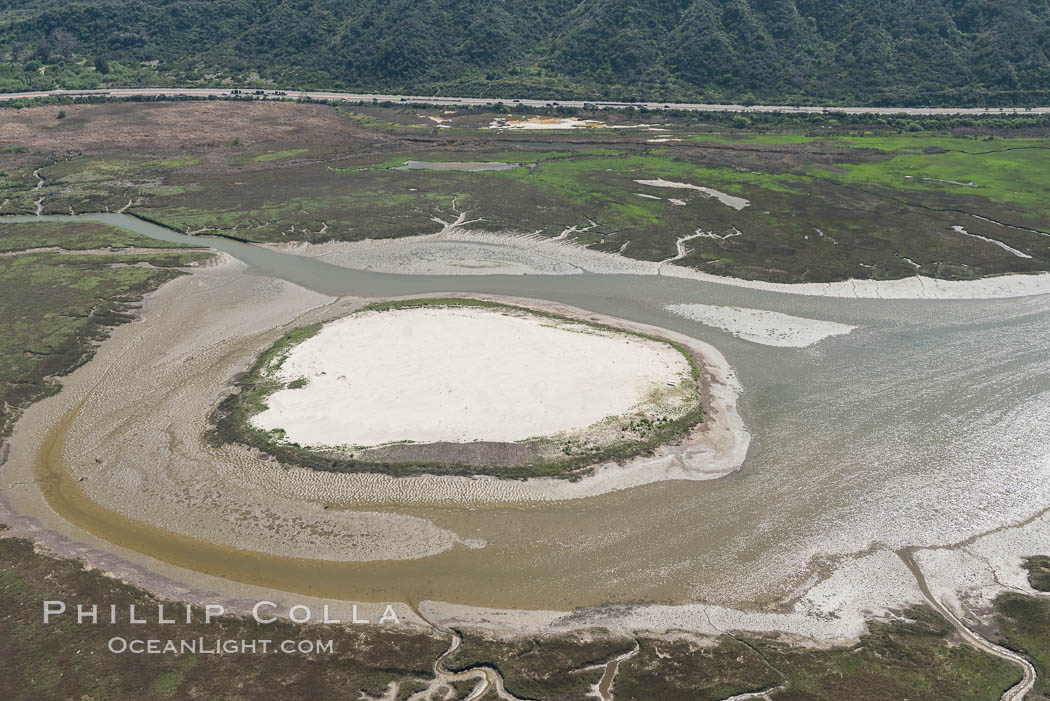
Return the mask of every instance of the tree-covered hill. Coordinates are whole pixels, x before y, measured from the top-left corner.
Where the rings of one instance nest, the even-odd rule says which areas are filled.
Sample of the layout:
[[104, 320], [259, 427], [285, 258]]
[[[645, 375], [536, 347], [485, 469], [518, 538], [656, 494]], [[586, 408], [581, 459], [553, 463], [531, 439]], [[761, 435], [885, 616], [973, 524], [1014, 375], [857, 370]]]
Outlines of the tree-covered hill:
[[288, 87], [416, 92], [515, 97], [584, 97], [628, 99], [899, 104], [1030, 104], [1050, 102], [1050, 0], [70, 0], [0, 0], [0, 90], [90, 86], [102, 83], [247, 83], [258, 77]]

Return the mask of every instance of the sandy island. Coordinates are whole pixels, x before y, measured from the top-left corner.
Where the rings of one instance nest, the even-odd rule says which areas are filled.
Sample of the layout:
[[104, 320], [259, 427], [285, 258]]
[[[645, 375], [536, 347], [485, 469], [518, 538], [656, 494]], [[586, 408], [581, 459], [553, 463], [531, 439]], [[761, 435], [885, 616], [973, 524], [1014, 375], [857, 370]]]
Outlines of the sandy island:
[[290, 350], [279, 366], [279, 380], [306, 384], [280, 390], [266, 398], [268, 408], [251, 419], [254, 425], [265, 430], [283, 429], [288, 440], [306, 446], [375, 446], [397, 441], [425, 442], [518, 441], [539, 437], [572, 435], [619, 416], [680, 415], [689, 410], [688, 393], [680, 388], [693, 384], [688, 358], [668, 344], [644, 337], [515, 310], [508, 307], [437, 307], [364, 311], [329, 323], [318, 333]]

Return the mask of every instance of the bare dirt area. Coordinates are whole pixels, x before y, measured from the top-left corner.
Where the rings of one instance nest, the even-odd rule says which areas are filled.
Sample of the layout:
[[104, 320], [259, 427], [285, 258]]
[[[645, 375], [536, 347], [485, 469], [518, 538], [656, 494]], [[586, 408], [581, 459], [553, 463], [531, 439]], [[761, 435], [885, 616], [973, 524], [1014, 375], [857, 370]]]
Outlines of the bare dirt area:
[[25, 145], [34, 152], [47, 154], [84, 153], [110, 153], [125, 150], [165, 152], [184, 150], [198, 151], [223, 145], [235, 138], [248, 147], [290, 142], [340, 145], [359, 140], [374, 141], [381, 137], [341, 118], [331, 107], [270, 102], [187, 101], [146, 104], [120, 104], [72, 105], [62, 108], [67, 116], [59, 121], [55, 118], [59, 108], [48, 106], [5, 111], [0, 126], [0, 144]]
[[757, 170], [774, 173], [804, 172], [809, 166], [831, 166], [836, 164], [876, 162], [889, 160], [893, 155], [889, 152], [860, 148], [850, 148], [847, 144], [830, 140], [816, 140], [808, 143], [792, 144], [759, 145], [742, 140], [736, 143], [731, 142], [703, 141], [673, 143], [675, 150], [681, 157], [705, 166], [718, 166], [727, 168]]

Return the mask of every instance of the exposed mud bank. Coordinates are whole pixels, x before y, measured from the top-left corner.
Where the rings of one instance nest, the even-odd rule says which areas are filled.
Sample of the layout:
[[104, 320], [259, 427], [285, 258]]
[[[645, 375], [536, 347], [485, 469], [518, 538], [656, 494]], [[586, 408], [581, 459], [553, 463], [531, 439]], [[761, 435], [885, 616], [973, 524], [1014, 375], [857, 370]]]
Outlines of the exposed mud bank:
[[[65, 379], [63, 392], [29, 408], [16, 430], [0, 487], [16, 518], [38, 534], [51, 530], [72, 541], [85, 540], [101, 552], [114, 552], [178, 580], [207, 583], [234, 595], [248, 586], [347, 601], [414, 601], [431, 572], [470, 572], [487, 560], [487, 537], [456, 519], [452, 529], [422, 515], [400, 512], [390, 505], [549, 502], [601, 494], [667, 479], [710, 479], [738, 469], [750, 438], [734, 408], [739, 387], [723, 357], [705, 344], [678, 334], [664, 334], [691, 347], [704, 358], [709, 420], [683, 441], [623, 465], [602, 465], [593, 477], [575, 483], [549, 479], [521, 481], [439, 477], [400, 479], [379, 475], [320, 474], [302, 469], [288, 469], [241, 445], [215, 449], [202, 439], [209, 412], [259, 351], [292, 326], [342, 316], [365, 301], [352, 298], [336, 300], [252, 273], [228, 258], [222, 264], [201, 267], [147, 297], [139, 321], [116, 329], [93, 360]], [[600, 316], [560, 306], [513, 300], [592, 321]], [[453, 578], [432, 592], [444, 595], [459, 589], [467, 601], [474, 596]], [[645, 334], [653, 327], [625, 322], [614, 322]], [[504, 595], [516, 599], [517, 593], [499, 586]], [[505, 556], [493, 552], [491, 565]]]
[[668, 261], [654, 262], [631, 259], [617, 254], [595, 251], [559, 237], [546, 237], [536, 234], [478, 232], [451, 225], [437, 234], [353, 242], [270, 244], [265, 246], [284, 252], [323, 260], [331, 264], [359, 270], [412, 275], [568, 275], [585, 273], [602, 274], [657, 275], [786, 294], [839, 298], [890, 299], [995, 299], [1050, 294], [1050, 273], [1004, 275], [964, 281], [954, 281], [918, 276], [893, 280], [849, 280], [825, 283], [776, 283], [712, 275]]
[[[241, 264], [228, 259], [223, 264], [199, 269], [148, 296], [139, 322], [119, 327], [100, 349], [95, 359], [65, 379], [63, 392], [30, 408], [16, 429], [3, 481], [12, 505], [31, 514], [48, 504], [64, 516], [73, 514], [86, 521], [132, 526], [141, 521], [192, 541], [199, 539], [219, 545], [288, 556], [343, 560], [383, 560], [426, 556], [452, 547], [459, 541], [454, 535], [420, 519], [392, 514], [326, 511], [308, 500], [278, 497], [241, 476], [242, 464], [228, 456], [211, 454], [201, 440], [205, 417], [201, 413], [223, 390], [229, 377], [213, 374], [215, 368], [243, 362], [249, 346], [273, 335], [301, 315], [321, 311], [334, 300], [276, 280], [246, 275]], [[215, 311], [213, 294], [223, 294], [222, 312]]]
[[[594, 588], [599, 568], [576, 577], [567, 595], [538, 580], [534, 592], [506, 592], [503, 570], [516, 559], [518, 544], [506, 545], [506, 533], [480, 532], [471, 526], [494, 502], [512, 505], [513, 529], [544, 518], [549, 502], [602, 494], [601, 502], [571, 502], [581, 519], [563, 533], [545, 533], [541, 548], [585, 546], [573, 551], [588, 556], [595, 537], [586, 527], [598, 512], [639, 506], [611, 496], [658, 479], [704, 479], [733, 472], [749, 440], [741, 422], [731, 430], [738, 385], [725, 359], [707, 345], [681, 335], [705, 357], [713, 411], [722, 406], [723, 435], [702, 437], [695, 450], [652, 457], [635, 465], [609, 465], [589, 481], [551, 487], [541, 483], [475, 479], [385, 480], [365, 475], [349, 481], [284, 469], [250, 451], [234, 447], [212, 452], [198, 442], [204, 419], [234, 374], [248, 366], [255, 354], [290, 326], [344, 314], [363, 302], [357, 299], [336, 300], [247, 272], [230, 261], [172, 282], [148, 300], [140, 323], [118, 328], [96, 359], [69, 377], [64, 392], [31, 408], [18, 428], [0, 488], [21, 515], [32, 517], [41, 539], [51, 530], [92, 543], [95, 552], [116, 553], [193, 588], [202, 584], [231, 593], [277, 590], [347, 600], [447, 601], [426, 611], [470, 627], [528, 631], [595, 625], [654, 630], [670, 629], [780, 631], [803, 638], [833, 642], [848, 640], [862, 629], [866, 612], [892, 611], [923, 600], [909, 572], [884, 551], [839, 562], [799, 581], [796, 593], [774, 605], [745, 610], [716, 605], [596, 606], [600, 601], [627, 600]], [[968, 547], [920, 550], [916, 555], [930, 581], [961, 598], [972, 592], [968, 573], [980, 566]], [[40, 496], [41, 489], [62, 498], [85, 494], [107, 505], [117, 517], [96, 533], [98, 513], [86, 512], [65, 521]], [[1014, 586], [1019, 555], [1045, 550], [1046, 527], [997, 551], [996, 578]], [[38, 478], [38, 455], [69, 470], [69, 479]], [[695, 562], [669, 576], [695, 580], [708, 563]], [[516, 300], [587, 319], [599, 316], [553, 304]], [[479, 570], [492, 574], [494, 585], [467, 581]], [[667, 601], [698, 601], [706, 594], [700, 589], [691, 599], [676, 590]], [[202, 539], [214, 535], [237, 540], [233, 545], [218, 545]], [[334, 553], [345, 561], [310, 559], [313, 552]], [[434, 504], [455, 505], [457, 515], [428, 508]], [[627, 327], [644, 330], [646, 325], [619, 321]], [[645, 503], [679, 508], [669, 501]]]

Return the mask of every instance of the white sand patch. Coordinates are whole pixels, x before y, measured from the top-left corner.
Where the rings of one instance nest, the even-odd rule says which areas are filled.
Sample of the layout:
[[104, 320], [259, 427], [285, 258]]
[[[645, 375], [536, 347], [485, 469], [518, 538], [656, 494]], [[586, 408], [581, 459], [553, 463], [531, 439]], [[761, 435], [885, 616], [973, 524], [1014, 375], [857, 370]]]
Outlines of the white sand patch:
[[869, 299], [998, 299], [1050, 294], [1050, 273], [1022, 274], [1007, 274], [974, 280], [955, 281], [919, 276], [890, 280], [853, 279], [827, 283], [778, 283], [717, 276], [679, 266], [668, 265], [660, 273], [665, 275], [781, 293], [827, 297]]
[[956, 232], [970, 237], [979, 239], [993, 244], [1005, 250], [1018, 257], [1029, 259], [1033, 257], [1010, 246], [999, 240], [968, 232], [964, 227], [956, 225], [951, 227]]
[[536, 130], [578, 129], [587, 128], [606, 128], [606, 124], [596, 120], [584, 120], [574, 117], [567, 118], [545, 117], [533, 117], [523, 120], [509, 120], [505, 118], [495, 118], [487, 128], [491, 129]]
[[656, 187], [694, 190], [700, 192], [706, 196], [716, 198], [722, 203], [737, 210], [740, 210], [750, 205], [750, 201], [746, 199], [730, 195], [715, 189], [711, 188], [661, 179], [656, 179], [652, 180], [635, 180], [636, 183]]
[[683, 200], [675, 198], [672, 198], [668, 200], [672, 205], [681, 206], [683, 206], [687, 203]]
[[610, 417], [643, 410], [660, 390], [687, 380], [691, 369], [686, 358], [671, 346], [648, 339], [524, 313], [474, 307], [456, 308], [444, 307], [365, 312], [329, 323], [315, 336], [292, 349], [280, 369], [282, 379], [308, 378], [305, 388], [280, 390], [268, 398], [268, 409], [254, 417], [253, 423], [266, 430], [284, 428], [290, 441], [306, 445], [371, 446], [406, 440], [418, 442], [511, 441], [583, 429]]
[[452, 275], [490, 275], [494, 273], [512, 275], [571, 275], [585, 272], [618, 274], [622, 273], [657, 274], [657, 264], [584, 248], [570, 239], [571, 234], [589, 230], [592, 226], [564, 228], [556, 238], [535, 234], [495, 233], [455, 228], [433, 234], [390, 239], [371, 239], [354, 242], [263, 244], [283, 252], [323, 259], [332, 264], [356, 269], [399, 274]]
[[443, 128], [451, 128], [450, 120], [446, 118], [426, 115], [417, 115], [422, 118], [424, 117], [436, 123], [438, 127]]
[[657, 143], [676, 142], [683, 141], [679, 138], [669, 138], [665, 137], [663, 138], [656, 138], [646, 140], [652, 143]]
[[714, 275], [671, 263], [645, 261], [585, 248], [572, 241], [515, 232], [496, 233], [457, 229], [453, 231], [391, 239], [380, 239], [351, 242], [260, 244], [283, 252], [323, 259], [332, 264], [355, 269], [411, 275], [477, 275], [502, 274], [561, 275], [587, 273], [606, 274], [661, 275], [777, 293], [838, 298], [880, 299], [998, 299], [1050, 294], [1050, 273], [1008, 274], [974, 280], [952, 281], [918, 275], [894, 280], [853, 279], [826, 283], [777, 283]]
[[667, 310], [684, 317], [728, 332], [745, 340], [764, 345], [782, 347], [806, 347], [832, 336], [848, 334], [857, 327], [838, 323], [794, 316], [766, 310], [698, 304], [666, 305]]
[[656, 200], [663, 200], [663, 198], [656, 196], [643, 193], [635, 193], [637, 196], [649, 199]]

